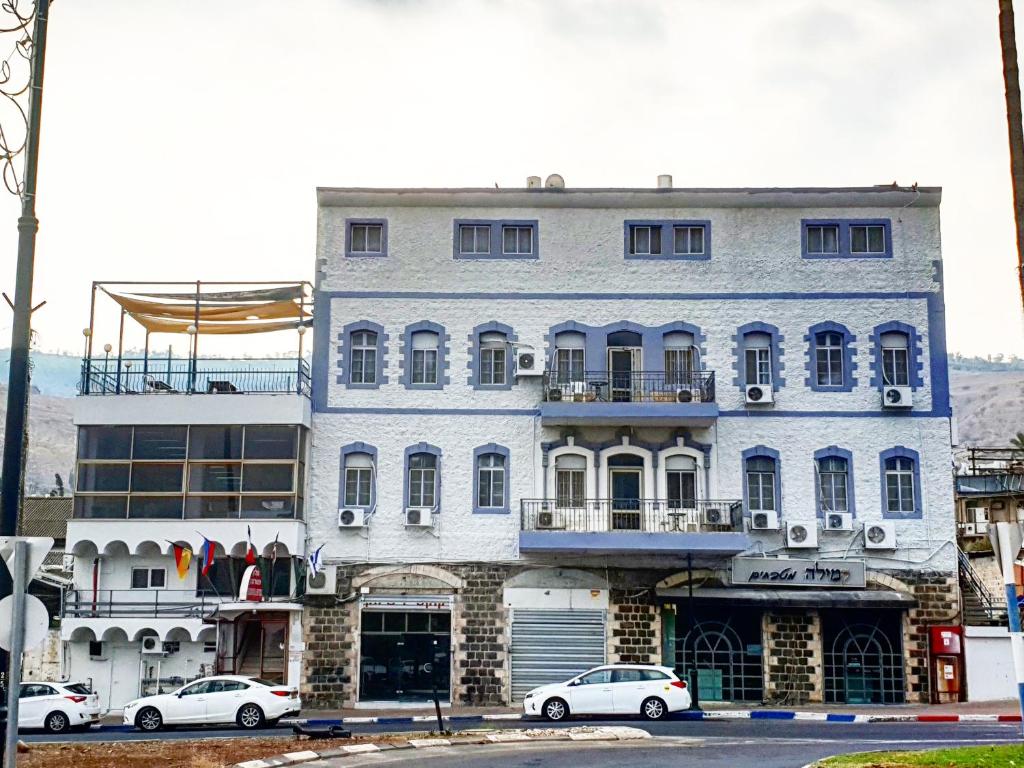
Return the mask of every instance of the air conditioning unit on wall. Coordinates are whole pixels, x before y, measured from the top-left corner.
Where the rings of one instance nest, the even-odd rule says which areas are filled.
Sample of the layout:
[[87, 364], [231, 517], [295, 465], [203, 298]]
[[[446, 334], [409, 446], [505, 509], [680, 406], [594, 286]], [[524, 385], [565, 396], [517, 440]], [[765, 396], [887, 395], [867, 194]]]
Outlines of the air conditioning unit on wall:
[[150, 635], [142, 638], [141, 644], [142, 646], [141, 650], [143, 654], [152, 655], [164, 655], [165, 653], [162, 642], [158, 638], [157, 636]]
[[864, 549], [892, 550], [896, 549], [896, 539], [895, 524], [889, 520], [881, 522], [865, 523], [864, 528]]
[[779, 530], [779, 524], [778, 513], [774, 511], [752, 511], [750, 517], [750, 526], [751, 530]]
[[321, 568], [315, 577], [310, 573], [307, 573], [306, 594], [311, 595], [332, 595], [336, 593], [337, 581], [336, 566], [326, 566]]
[[339, 509], [338, 514], [338, 526], [341, 528], [361, 528], [365, 527], [365, 513], [360, 509]]
[[554, 510], [541, 510], [536, 517], [536, 529], [557, 529], [564, 528], [564, 524], [560, 513]]
[[749, 405], [769, 405], [774, 403], [772, 384], [748, 384], [745, 388], [745, 402]]
[[884, 408], [892, 408], [896, 409], [913, 407], [913, 391], [911, 387], [897, 386], [884, 386], [882, 394], [882, 404]]
[[786, 544], [788, 548], [817, 548], [817, 526], [816, 522], [788, 522], [786, 528]]
[[544, 373], [543, 356], [536, 351], [540, 348], [525, 344], [514, 344], [516, 366], [515, 375], [521, 377], [540, 376]]
[[843, 512], [824, 512], [823, 529], [826, 531], [851, 531], [853, 528], [853, 519], [851, 513]]
[[433, 527], [432, 508], [419, 508], [413, 507], [406, 509], [405, 525], [408, 527]]

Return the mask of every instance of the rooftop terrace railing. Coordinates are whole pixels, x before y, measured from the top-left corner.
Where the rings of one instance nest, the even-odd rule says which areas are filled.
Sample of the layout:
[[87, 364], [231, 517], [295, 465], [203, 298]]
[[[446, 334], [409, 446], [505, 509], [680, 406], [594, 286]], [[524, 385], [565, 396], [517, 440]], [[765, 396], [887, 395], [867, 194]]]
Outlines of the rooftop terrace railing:
[[304, 358], [225, 359], [216, 358], [191, 360], [185, 359], [164, 360], [141, 358], [123, 359], [95, 358], [83, 360], [79, 390], [82, 395], [145, 394], [172, 394], [176, 393], [197, 394], [296, 394], [310, 396], [310, 366]]

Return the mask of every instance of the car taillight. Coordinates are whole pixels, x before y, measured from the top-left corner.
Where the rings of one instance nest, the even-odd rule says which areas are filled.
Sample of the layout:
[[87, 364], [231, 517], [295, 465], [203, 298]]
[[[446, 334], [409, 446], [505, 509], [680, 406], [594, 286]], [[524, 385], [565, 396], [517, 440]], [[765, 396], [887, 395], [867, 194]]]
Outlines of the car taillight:
[[87, 697], [79, 695], [68, 695], [63, 698], [68, 699], [77, 704], [86, 701]]
[[277, 696], [286, 697], [290, 695], [290, 692], [286, 690], [273, 690], [270, 692]]
[[672, 686], [682, 689], [687, 689], [687, 682], [680, 680], [670, 682]]

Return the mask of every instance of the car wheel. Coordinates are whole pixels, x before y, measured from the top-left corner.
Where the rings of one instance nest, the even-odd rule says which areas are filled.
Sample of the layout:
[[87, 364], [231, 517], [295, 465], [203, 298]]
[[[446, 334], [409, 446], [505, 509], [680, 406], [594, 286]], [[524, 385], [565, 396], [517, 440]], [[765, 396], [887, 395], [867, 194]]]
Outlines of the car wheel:
[[264, 724], [265, 720], [263, 711], [256, 704], [245, 704], [238, 712], [236, 719], [237, 724], [242, 728], [251, 730], [261, 728]]
[[140, 711], [136, 717], [135, 724], [138, 729], [149, 732], [153, 732], [158, 730], [162, 727], [163, 723], [162, 717], [159, 711], [153, 707], [145, 707]]
[[544, 716], [547, 720], [556, 722], [563, 720], [568, 717], [569, 711], [568, 706], [565, 701], [559, 698], [552, 698], [545, 702], [542, 711]]
[[63, 712], [55, 711], [48, 714], [44, 722], [44, 727], [47, 732], [56, 734], [65, 733], [70, 730], [70, 722], [67, 716]]
[[641, 714], [645, 719], [652, 720], [659, 720], [664, 718], [667, 713], [667, 708], [664, 702], [659, 698], [655, 697], [651, 697], [644, 700], [641, 706]]

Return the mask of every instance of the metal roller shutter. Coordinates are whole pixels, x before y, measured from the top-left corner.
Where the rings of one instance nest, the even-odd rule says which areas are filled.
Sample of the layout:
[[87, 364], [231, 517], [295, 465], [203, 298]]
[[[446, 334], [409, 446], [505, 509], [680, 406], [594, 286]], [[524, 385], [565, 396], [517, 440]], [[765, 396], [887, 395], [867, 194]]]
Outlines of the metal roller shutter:
[[606, 657], [605, 610], [549, 610], [513, 609], [512, 618], [511, 665], [512, 697], [518, 702], [531, 689], [544, 684], [561, 682], [592, 667], [604, 664]]

